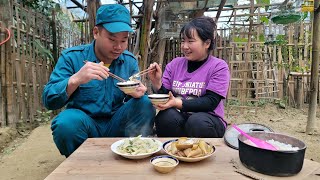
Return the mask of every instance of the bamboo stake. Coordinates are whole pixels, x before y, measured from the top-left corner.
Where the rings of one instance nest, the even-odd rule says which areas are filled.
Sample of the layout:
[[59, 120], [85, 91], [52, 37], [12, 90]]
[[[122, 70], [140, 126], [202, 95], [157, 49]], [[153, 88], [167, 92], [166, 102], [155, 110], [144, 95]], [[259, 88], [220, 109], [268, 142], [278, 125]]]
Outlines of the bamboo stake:
[[[139, 61], [139, 65], [140, 69], [146, 69], [147, 65], [148, 52], [149, 48], [150, 33], [151, 27], [151, 22], [152, 14], [153, 10], [154, 0], [143, 0], [143, 4], [145, 5], [144, 10], [144, 15], [145, 17], [143, 18], [141, 30], [141, 40], [139, 46], [141, 57], [141, 61]], [[144, 81], [144, 79], [141, 80]]]
[[320, 35], [319, 37], [320, 31], [320, 16], [319, 1], [314, 1], [314, 5], [315, 11], [314, 10], [313, 29], [313, 37], [312, 42], [313, 46], [312, 49], [312, 53], [311, 80], [311, 85], [310, 89], [311, 93], [311, 100], [308, 113], [308, 119], [306, 128], [306, 132], [307, 134], [311, 134], [316, 131], [317, 127], [316, 126], [316, 120], [317, 100], [317, 94], [319, 82], [319, 76], [318, 78], [319, 72], [318, 73], [319, 67], [319, 61], [320, 41]]

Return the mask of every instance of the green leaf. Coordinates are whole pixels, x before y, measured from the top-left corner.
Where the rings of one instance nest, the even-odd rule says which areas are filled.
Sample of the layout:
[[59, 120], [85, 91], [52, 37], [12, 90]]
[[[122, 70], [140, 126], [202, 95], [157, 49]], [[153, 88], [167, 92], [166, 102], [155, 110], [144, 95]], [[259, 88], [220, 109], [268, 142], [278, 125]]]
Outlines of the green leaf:
[[260, 34], [259, 37], [259, 39], [257, 39], [261, 42], [264, 42], [265, 41], [265, 37], [264, 34]]
[[256, 0], [257, 5], [258, 4], [265, 5], [270, 5], [270, 0]]
[[52, 61], [54, 60], [53, 55], [52, 57], [51, 51], [45, 48], [40, 41], [40, 39], [39, 41], [38, 39], [34, 41], [36, 46], [39, 51], [40, 54], [46, 58], [47, 58]]
[[265, 10], [268, 11], [269, 7], [268, 5], [270, 5], [270, 0], [256, 0], [257, 5], [258, 4], [265, 5]]
[[280, 108], [285, 109], [286, 108], [286, 104], [284, 102], [280, 102], [279, 105]]
[[234, 42], [248, 42], [248, 39], [246, 38], [235, 37], [234, 40]]
[[308, 12], [304, 12], [302, 18], [302, 20], [305, 20], [308, 16]]
[[263, 16], [261, 18], [260, 16], [260, 21], [264, 23], [264, 24], [268, 24], [269, 23], [269, 19], [267, 17]]

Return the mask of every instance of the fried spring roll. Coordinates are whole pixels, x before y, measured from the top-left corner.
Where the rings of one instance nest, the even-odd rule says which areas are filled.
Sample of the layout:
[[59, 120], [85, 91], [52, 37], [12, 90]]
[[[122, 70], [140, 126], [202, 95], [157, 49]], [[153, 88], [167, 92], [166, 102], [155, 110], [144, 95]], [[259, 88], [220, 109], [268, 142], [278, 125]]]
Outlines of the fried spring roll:
[[193, 150], [189, 153], [187, 157], [194, 157], [200, 155], [202, 155], [203, 154], [201, 149], [200, 148], [196, 148], [198, 149]]

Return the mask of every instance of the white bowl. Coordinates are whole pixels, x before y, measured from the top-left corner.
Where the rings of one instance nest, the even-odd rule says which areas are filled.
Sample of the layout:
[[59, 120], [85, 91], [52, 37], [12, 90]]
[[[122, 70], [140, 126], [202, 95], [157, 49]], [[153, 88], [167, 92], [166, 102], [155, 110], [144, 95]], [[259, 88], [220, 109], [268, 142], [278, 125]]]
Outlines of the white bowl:
[[[146, 138], [140, 137], [140, 139], [150, 139], [154, 141], [157, 144], [158, 148], [154, 151], [149, 153], [137, 154], [138, 155], [127, 154], [119, 152], [118, 147], [119, 146], [124, 143], [124, 141], [125, 139], [120, 140], [115, 142], [111, 145], [111, 149], [114, 153], [129, 159], [142, 159], [150, 156], [160, 151], [162, 147], [162, 142], [161, 142], [158, 140], [151, 138]], [[127, 138], [132, 140], [134, 138]]]
[[212, 146], [207, 142], [206, 143], [212, 147], [212, 151], [207, 155], [206, 156], [198, 157], [184, 157], [172, 154], [168, 151], [168, 149], [171, 145], [172, 142], [178, 141], [178, 139], [175, 139], [167, 141], [162, 145], [164, 151], [169, 155], [174, 157], [181, 161], [188, 162], [197, 162], [203, 160], [212, 156], [216, 150], [215, 146], [212, 145]]
[[140, 83], [135, 81], [127, 81], [125, 82], [118, 82], [117, 84], [118, 88], [126, 94], [130, 93], [135, 92], [137, 87], [138, 87]]
[[152, 158], [150, 161], [153, 166], [154, 166], [155, 170], [156, 170], [161, 173], [168, 173], [172, 171], [179, 163], [179, 160], [171, 156], [167, 155], [160, 155], [162, 156], [157, 156]]
[[166, 104], [164, 103], [168, 102], [169, 98], [169, 94], [150, 94], [152, 95], [148, 95], [148, 97], [152, 103], [152, 104], [156, 105], [161, 104]]

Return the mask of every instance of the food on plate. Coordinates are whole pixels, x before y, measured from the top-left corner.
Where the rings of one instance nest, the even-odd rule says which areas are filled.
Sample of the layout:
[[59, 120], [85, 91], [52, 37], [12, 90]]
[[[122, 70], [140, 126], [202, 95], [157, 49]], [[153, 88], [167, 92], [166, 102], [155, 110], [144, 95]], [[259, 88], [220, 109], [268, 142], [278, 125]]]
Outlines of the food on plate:
[[176, 155], [182, 157], [194, 158], [198, 157], [202, 157], [210, 154], [211, 152], [212, 154], [213, 149], [209, 144], [204, 141], [200, 139], [187, 139], [186, 137], [182, 137], [178, 139], [178, 140], [171, 143], [168, 148], [168, 152], [172, 154], [172, 155]]
[[176, 148], [179, 150], [183, 150], [188, 148], [192, 148], [193, 146], [193, 142], [194, 144], [193, 140], [189, 139], [189, 140], [185, 137], [181, 137], [183, 138], [179, 138], [176, 144]]
[[140, 139], [141, 135], [132, 139], [130, 138], [124, 140], [123, 143], [118, 146], [117, 149], [120, 153], [125, 154], [136, 155], [154, 152], [158, 149], [159, 145], [154, 139]]

